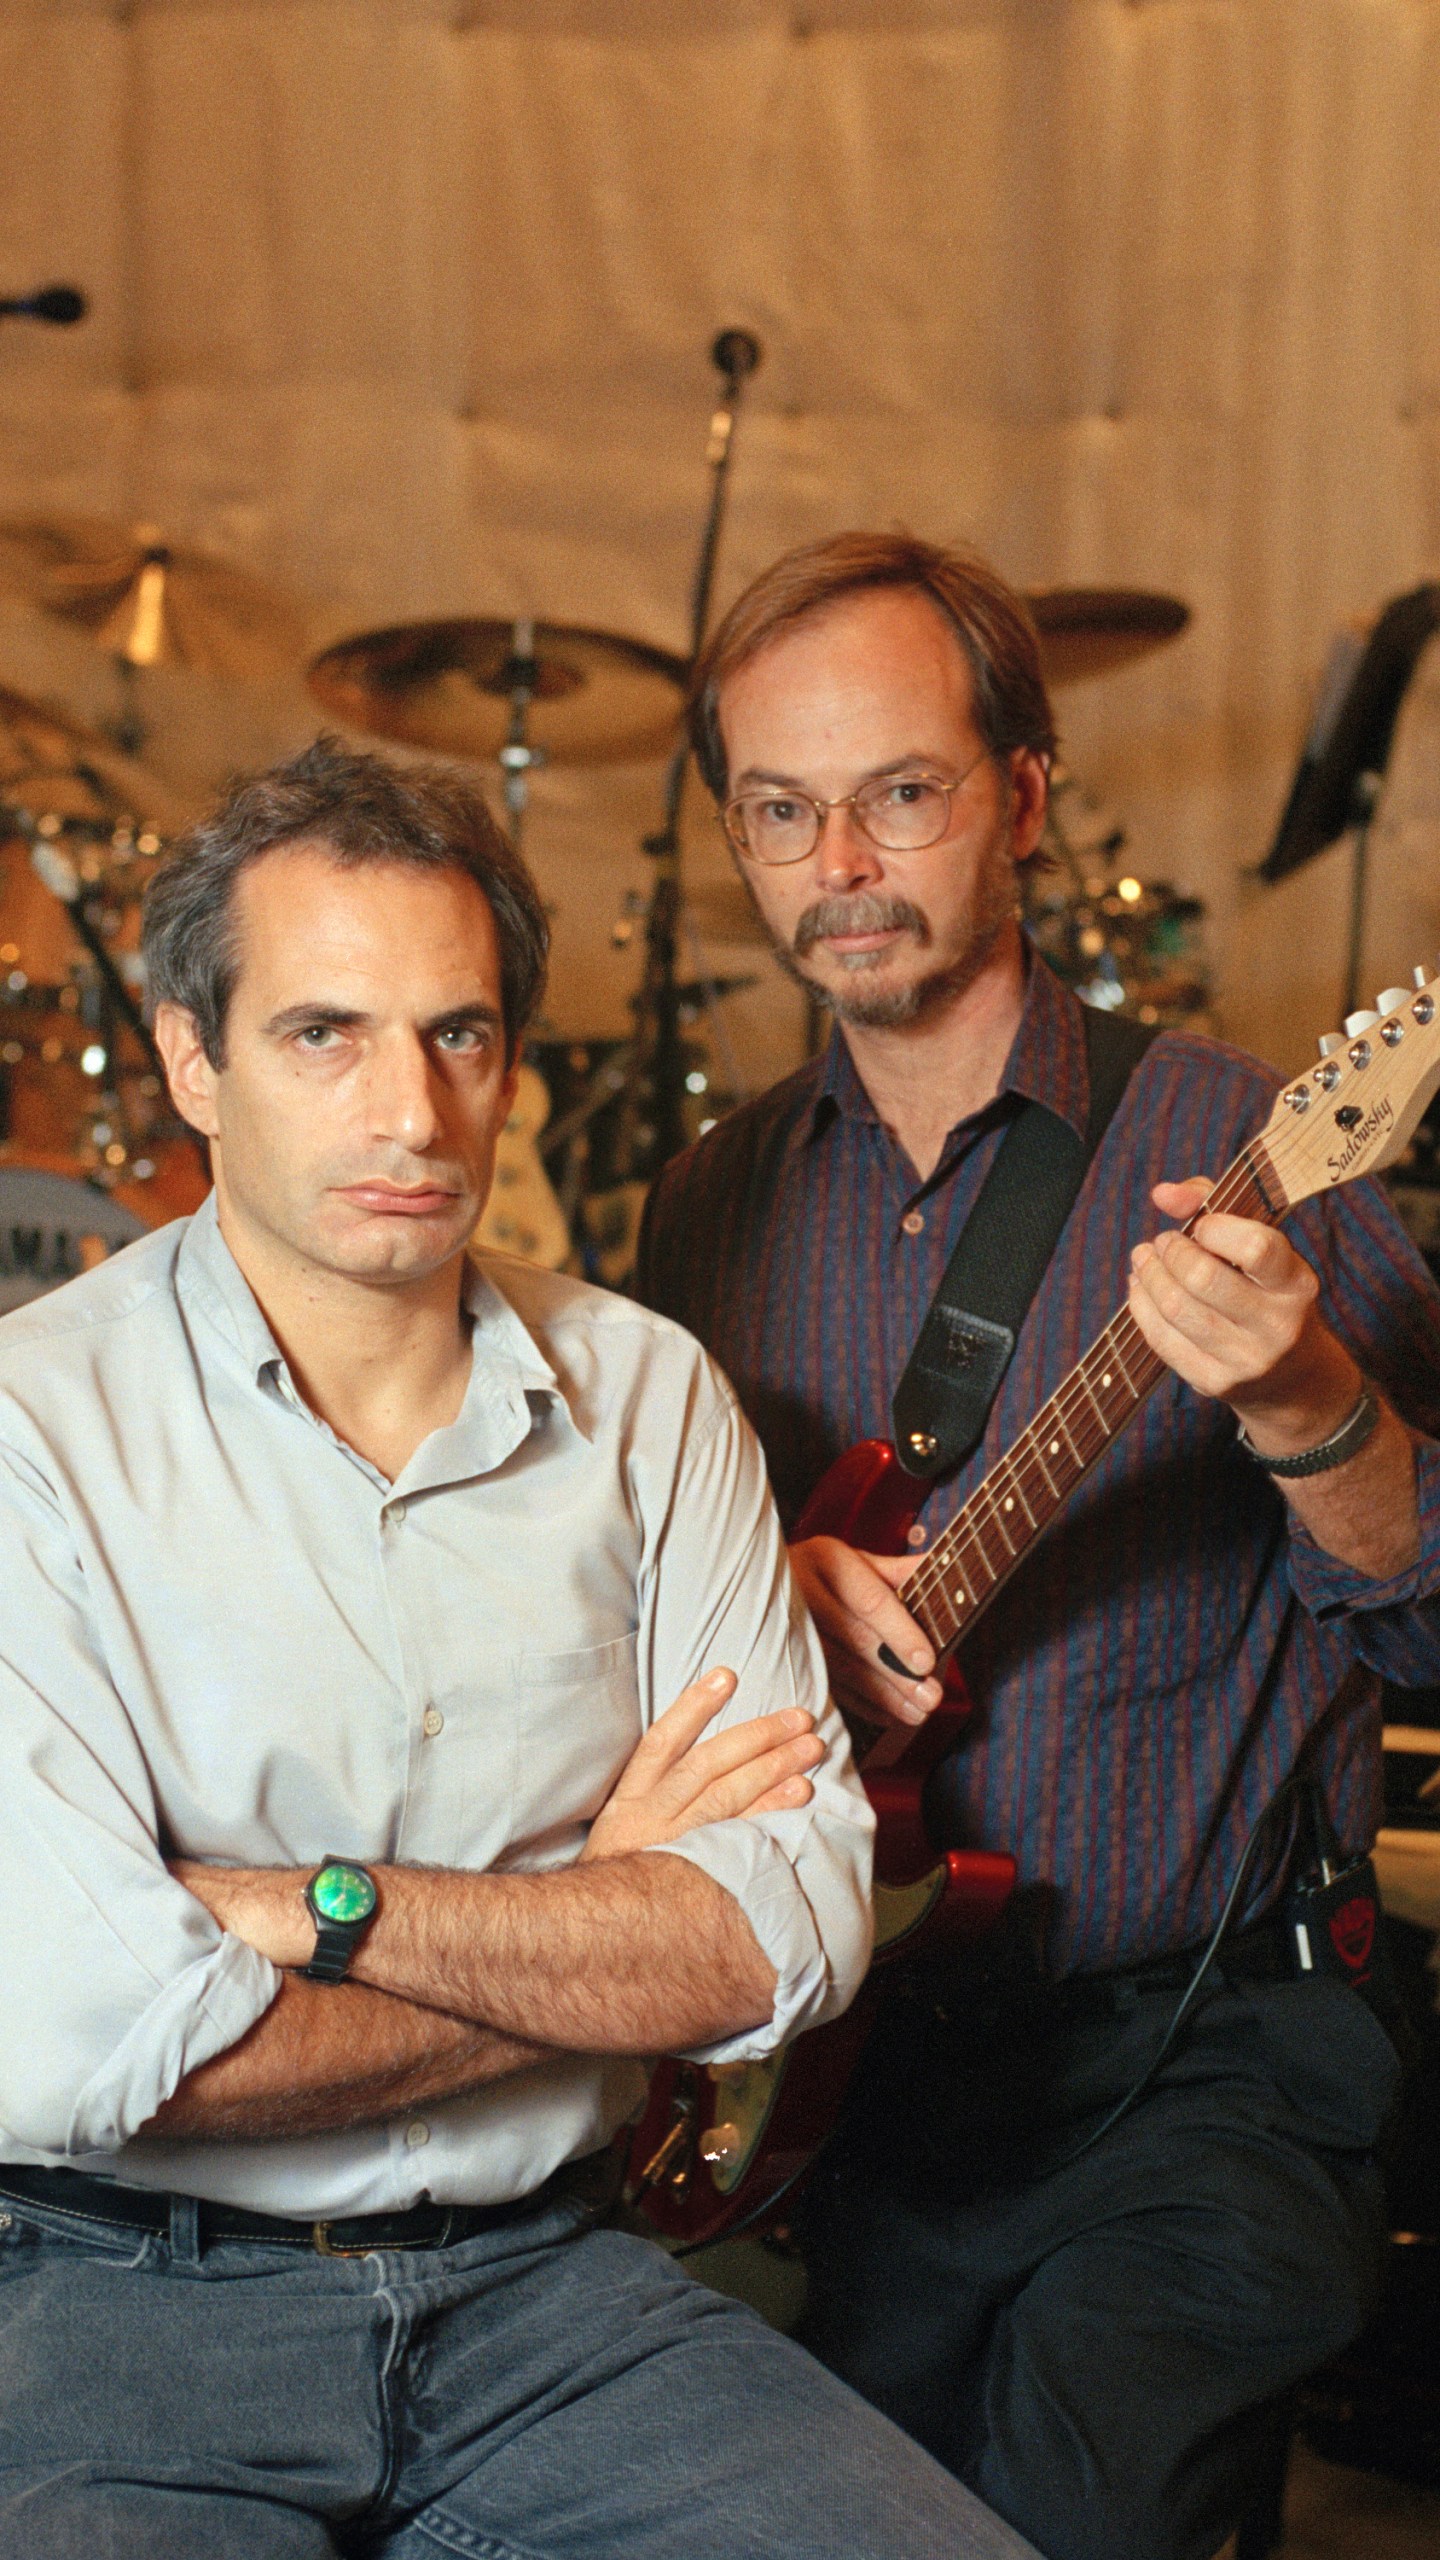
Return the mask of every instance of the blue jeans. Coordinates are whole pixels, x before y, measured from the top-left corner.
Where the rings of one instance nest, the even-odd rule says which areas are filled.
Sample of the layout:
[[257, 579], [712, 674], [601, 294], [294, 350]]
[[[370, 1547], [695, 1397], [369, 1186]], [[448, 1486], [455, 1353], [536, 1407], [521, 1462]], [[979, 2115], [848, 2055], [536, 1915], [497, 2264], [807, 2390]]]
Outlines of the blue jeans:
[[335, 2258], [252, 2240], [197, 2244], [193, 2214], [178, 2208], [165, 2238], [0, 2200], [0, 2560], [317, 2560], [329, 2553], [403, 2560], [677, 2560], [688, 2551], [757, 2560], [1035, 2560], [1027, 2545], [900, 2431], [746, 2309], [699, 2286], [648, 2242], [595, 2226], [587, 2205], [563, 2200], [450, 2247]]

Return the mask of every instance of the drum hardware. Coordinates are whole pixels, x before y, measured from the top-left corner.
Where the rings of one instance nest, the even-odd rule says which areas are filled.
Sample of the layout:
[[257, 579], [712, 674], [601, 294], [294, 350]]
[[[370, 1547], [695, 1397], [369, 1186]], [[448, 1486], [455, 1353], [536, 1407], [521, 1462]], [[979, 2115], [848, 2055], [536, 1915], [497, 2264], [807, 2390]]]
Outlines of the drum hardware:
[[498, 753], [503, 779], [503, 795], [510, 822], [511, 841], [517, 853], [523, 853], [523, 834], [531, 771], [543, 768], [548, 759], [545, 748], [531, 745], [528, 739], [528, 718], [540, 673], [535, 654], [535, 626], [532, 620], [518, 618], [513, 626], [511, 653], [502, 672], [509, 694], [510, 714], [506, 737]]
[[[645, 957], [640, 987], [632, 1001], [636, 1037], [628, 1084], [621, 1110], [623, 1181], [647, 1181], [687, 1142], [683, 1115], [686, 1074], [677, 957], [681, 896], [680, 817], [689, 752], [689, 739], [682, 730], [666, 770], [660, 827], [642, 839], [642, 848], [656, 866], [645, 918]], [[711, 488], [692, 588], [689, 668], [695, 662], [707, 631], [733, 444], [733, 430], [745, 383], [761, 362], [761, 342], [747, 330], [727, 329], [716, 337], [709, 352], [721, 382], [706, 449]]]
[[1071, 771], [1055, 766], [1042, 845], [1049, 867], [1027, 870], [1021, 882], [1027, 932], [1052, 967], [1086, 1002], [1107, 1010], [1125, 1010], [1141, 1021], [1204, 1028], [1211, 1005], [1210, 973], [1200, 934], [1204, 905], [1163, 882], [1147, 882], [1120, 867], [1128, 839], [1120, 821], [1086, 794]]

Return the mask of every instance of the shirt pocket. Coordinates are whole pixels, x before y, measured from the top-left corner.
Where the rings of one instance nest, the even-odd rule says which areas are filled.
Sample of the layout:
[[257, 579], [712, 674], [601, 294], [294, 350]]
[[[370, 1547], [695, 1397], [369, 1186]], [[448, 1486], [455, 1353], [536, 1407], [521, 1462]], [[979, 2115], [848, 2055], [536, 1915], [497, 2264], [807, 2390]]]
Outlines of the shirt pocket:
[[516, 1848], [505, 1864], [527, 1866], [558, 1862], [575, 1853], [640, 1740], [643, 1731], [638, 1678], [638, 1636], [634, 1631], [603, 1644], [553, 1653], [527, 1653], [516, 1660], [518, 1766]]

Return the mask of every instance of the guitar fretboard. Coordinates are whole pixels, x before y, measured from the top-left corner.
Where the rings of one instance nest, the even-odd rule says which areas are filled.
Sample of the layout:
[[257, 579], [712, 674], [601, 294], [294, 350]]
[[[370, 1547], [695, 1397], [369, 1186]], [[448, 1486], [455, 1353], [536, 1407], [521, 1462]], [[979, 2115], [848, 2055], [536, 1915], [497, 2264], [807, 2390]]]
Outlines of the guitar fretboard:
[[[940, 1654], [969, 1630], [1084, 1477], [1097, 1464], [1165, 1373], [1165, 1364], [1147, 1343], [1127, 1308], [1118, 1314], [984, 1479], [901, 1587], [901, 1597]], [[1254, 1140], [1242, 1151], [1194, 1215], [1224, 1211], [1271, 1224], [1288, 1205], [1262, 1142]]]

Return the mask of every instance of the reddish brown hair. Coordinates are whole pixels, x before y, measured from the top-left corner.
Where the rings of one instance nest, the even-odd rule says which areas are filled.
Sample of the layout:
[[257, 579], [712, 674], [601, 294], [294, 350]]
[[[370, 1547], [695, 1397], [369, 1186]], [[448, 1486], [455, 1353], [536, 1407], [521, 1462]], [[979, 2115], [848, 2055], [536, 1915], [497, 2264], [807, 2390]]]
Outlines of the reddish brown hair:
[[693, 669], [688, 708], [691, 740], [700, 773], [718, 802], [727, 794], [727, 766], [717, 704], [723, 684], [785, 630], [853, 592], [880, 587], [908, 588], [929, 596], [954, 629], [971, 669], [974, 720], [987, 752], [999, 762], [1021, 747], [1048, 759], [1056, 748], [1056, 729], [1041, 667], [1036, 630], [1021, 597], [979, 555], [930, 543], [906, 533], [849, 532], [791, 550], [769, 568], [737, 599], [704, 646]]

